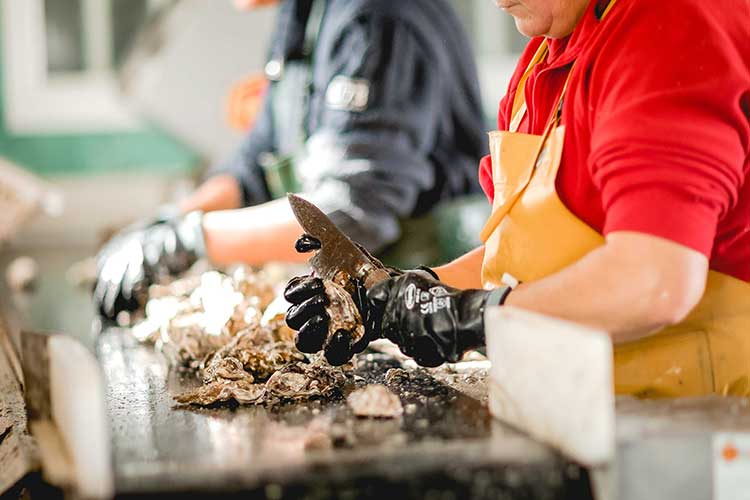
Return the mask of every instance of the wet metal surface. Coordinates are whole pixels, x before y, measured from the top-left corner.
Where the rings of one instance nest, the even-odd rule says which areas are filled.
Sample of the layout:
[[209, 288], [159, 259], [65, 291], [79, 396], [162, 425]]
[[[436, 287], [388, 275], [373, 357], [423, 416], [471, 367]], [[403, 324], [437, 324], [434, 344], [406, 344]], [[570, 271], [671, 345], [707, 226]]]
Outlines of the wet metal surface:
[[[632, 398], [620, 398], [617, 402], [617, 499], [622, 500], [640, 500], [644, 498], [691, 500], [702, 500], [713, 497], [715, 477], [715, 463], [723, 459], [714, 452], [713, 441], [718, 434], [750, 435], [750, 401], [746, 398], [725, 398], [717, 396], [707, 396], [672, 400], [639, 400]], [[725, 498], [743, 498], [750, 487], [750, 476], [735, 496]]]
[[68, 268], [91, 254], [92, 250], [86, 247], [56, 247], [54, 248], [38, 248], [31, 251], [24, 249], [3, 248], [0, 253], [0, 292], [9, 295], [4, 287], [4, 276], [7, 266], [14, 258], [27, 255], [32, 257], [38, 265], [39, 272], [35, 287], [31, 293], [14, 294], [6, 299], [25, 330], [62, 332], [75, 337], [91, 349], [93, 345], [93, 337], [91, 331], [91, 323], [94, 316], [94, 311], [89, 292], [84, 289], [73, 286], [66, 277]]
[[623, 442], [645, 439], [654, 436], [692, 434], [713, 431], [729, 431], [750, 432], [750, 398], [706, 396], [667, 400], [640, 400], [633, 398], [619, 398], [616, 405], [618, 420], [618, 441]]
[[[97, 352], [106, 379], [108, 407], [111, 419], [113, 458], [118, 496], [141, 496], [156, 492], [175, 495], [211, 496], [218, 493], [254, 498], [435, 498], [526, 498], [543, 499], [586, 498], [587, 483], [583, 473], [547, 448], [491, 420], [480, 390], [482, 377], [465, 378], [461, 392], [420, 373], [391, 387], [401, 397], [406, 412], [399, 420], [364, 420], [353, 417], [343, 398], [330, 402], [313, 402], [276, 408], [226, 406], [206, 409], [176, 407], [172, 395], [192, 386], [196, 380], [170, 372], [163, 358], [150, 347], [138, 344], [126, 331], [108, 329], [97, 339], [92, 328], [93, 310], [88, 292], [70, 285], [65, 276], [68, 267], [91, 253], [87, 248], [58, 248], [6, 252], [0, 255], [0, 269], [16, 255], [32, 255], [40, 266], [39, 284], [34, 293], [12, 298], [23, 329], [60, 331], [74, 336]], [[385, 383], [385, 373], [399, 362], [376, 356], [359, 367], [355, 387], [371, 382]], [[332, 449], [305, 449], [303, 434], [313, 421], [328, 423], [335, 442]], [[461, 377], [448, 375], [440, 379], [453, 380]]]
[[[99, 338], [97, 349], [107, 380], [109, 409], [112, 426], [117, 491], [123, 495], [137, 495], [152, 492], [189, 492], [209, 495], [215, 492], [243, 492], [272, 498], [373, 497], [399, 492], [398, 496], [426, 498], [431, 490], [434, 498], [586, 498], [587, 481], [582, 471], [541, 446], [491, 420], [485, 404], [438, 381], [425, 372], [410, 370], [403, 376], [386, 380], [387, 369], [400, 367], [399, 362], [379, 353], [360, 357], [354, 382], [345, 392], [372, 382], [386, 384], [400, 396], [406, 412], [401, 419], [357, 419], [346, 405], [344, 396], [328, 402], [317, 401], [271, 408], [227, 406], [205, 409], [175, 406], [172, 395], [196, 384], [192, 377], [170, 372], [162, 357], [150, 347], [138, 345], [125, 331], [110, 329]], [[333, 448], [305, 449], [305, 436], [312, 422], [324, 422], [333, 442]]]

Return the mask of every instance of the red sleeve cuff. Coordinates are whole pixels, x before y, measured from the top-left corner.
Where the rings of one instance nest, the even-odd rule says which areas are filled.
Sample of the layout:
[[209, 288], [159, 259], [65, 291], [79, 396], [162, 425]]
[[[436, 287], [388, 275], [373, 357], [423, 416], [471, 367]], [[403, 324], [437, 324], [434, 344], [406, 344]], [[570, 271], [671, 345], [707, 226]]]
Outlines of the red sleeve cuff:
[[494, 196], [494, 187], [492, 175], [492, 167], [491, 156], [488, 155], [482, 158], [479, 165], [479, 182], [485, 194], [491, 203], [492, 203]]
[[700, 200], [686, 198], [679, 193], [658, 187], [640, 187], [620, 196], [607, 207], [603, 235], [620, 231], [628, 231], [644, 233], [667, 239], [695, 250], [710, 258], [715, 237], [718, 220], [718, 211]]

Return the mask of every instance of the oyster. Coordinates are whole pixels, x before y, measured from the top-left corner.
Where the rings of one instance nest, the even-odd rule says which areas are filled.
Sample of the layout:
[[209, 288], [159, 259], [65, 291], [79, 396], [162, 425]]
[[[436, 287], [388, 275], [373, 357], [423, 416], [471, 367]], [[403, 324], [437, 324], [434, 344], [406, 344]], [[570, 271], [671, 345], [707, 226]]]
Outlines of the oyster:
[[205, 333], [200, 323], [201, 317], [200, 313], [192, 313], [184, 315], [177, 316], [160, 328], [160, 336], [154, 345], [164, 354], [172, 365], [183, 368], [194, 369], [198, 368], [202, 360], [212, 352], [222, 347], [232, 338], [228, 335], [210, 335]]
[[341, 285], [334, 281], [325, 280], [324, 283], [326, 294], [329, 299], [329, 303], [326, 307], [326, 311], [330, 318], [328, 329], [329, 337], [339, 330], [343, 330], [351, 332], [351, 338], [350, 343], [353, 344], [360, 340], [364, 335], [364, 327], [360, 313], [350, 293]]
[[332, 367], [318, 360], [311, 363], [294, 362], [287, 364], [273, 373], [265, 383], [253, 383], [254, 377], [250, 374], [242, 376], [243, 371], [238, 369], [238, 366], [230, 367], [229, 375], [233, 378], [220, 378], [216, 372], [217, 378], [196, 389], [186, 392], [175, 397], [176, 401], [182, 404], [205, 406], [227, 401], [234, 400], [241, 404], [263, 404], [272, 405], [284, 402], [296, 402], [319, 398], [325, 398], [337, 395], [348, 379], [347, 374], [341, 367]]
[[[241, 404], [275, 404], [287, 401], [298, 401], [337, 395], [348, 379], [344, 369], [331, 367], [319, 358], [311, 362], [295, 348], [295, 332], [285, 324], [286, 303], [275, 299], [275, 283], [269, 279], [274, 273], [265, 274], [240, 265], [228, 274], [211, 270], [198, 273], [192, 270], [184, 277], [167, 284], [154, 285], [149, 289], [150, 299], [145, 307], [146, 318], [134, 326], [133, 333], [140, 341], [152, 343], [166, 356], [172, 366], [193, 371], [204, 385], [174, 397], [178, 403], [206, 406], [233, 400]], [[355, 339], [361, 338], [364, 333], [359, 313], [350, 295], [341, 285], [327, 282], [332, 297], [330, 307], [333, 326], [355, 332]]]
[[274, 284], [248, 268], [238, 267], [231, 276], [213, 270], [197, 274], [195, 270], [189, 271], [184, 277], [167, 284], [152, 285], [149, 290], [149, 299], [145, 308], [145, 319], [134, 326], [132, 332], [139, 341], [154, 343], [166, 356], [172, 365], [182, 368], [197, 369], [208, 355], [223, 347], [242, 331], [260, 329], [262, 310], [270, 300]]
[[[260, 310], [265, 310], [276, 297], [274, 278], [264, 271], [253, 272], [247, 266], [238, 266], [231, 274], [235, 288], [246, 297], [253, 299], [253, 305]], [[286, 281], [283, 277], [281, 281]]]
[[272, 375], [266, 383], [266, 402], [271, 403], [286, 401], [299, 401], [322, 397], [330, 397], [339, 393], [342, 387], [347, 381], [347, 370], [351, 370], [351, 365], [343, 367], [333, 367], [324, 362], [322, 358], [318, 358], [309, 364], [299, 362], [290, 364]]
[[208, 356], [202, 365], [202, 378], [205, 383], [209, 383], [221, 379], [237, 380], [249, 377], [253, 380], [265, 380], [291, 362], [305, 360], [304, 355], [297, 351], [292, 343], [280, 341], [272, 328], [259, 328], [245, 330], [230, 340], [227, 344]]
[[264, 384], [253, 384], [251, 380], [242, 380], [230, 381], [220, 380], [199, 387], [193, 390], [177, 395], [174, 399], [181, 404], [190, 404], [202, 406], [209, 406], [218, 403], [234, 400], [241, 404], [255, 404], [264, 396], [265, 388]]
[[39, 266], [35, 260], [28, 256], [21, 256], [16, 258], [9, 263], [5, 272], [6, 282], [10, 290], [17, 293], [33, 291], [38, 280], [39, 274]]
[[372, 384], [352, 392], [347, 398], [347, 404], [355, 415], [359, 417], [388, 418], [396, 418], [401, 416], [404, 410], [399, 397], [388, 389], [386, 386], [378, 384]]
[[195, 289], [190, 297], [191, 303], [198, 304], [202, 312], [201, 325], [207, 334], [212, 335], [228, 334], [233, 335], [241, 330], [260, 324], [261, 310], [260, 298], [252, 293], [254, 289], [245, 285], [244, 289], [251, 295], [245, 295], [241, 288], [243, 283], [238, 283], [233, 279], [216, 271], [202, 274], [200, 286]]

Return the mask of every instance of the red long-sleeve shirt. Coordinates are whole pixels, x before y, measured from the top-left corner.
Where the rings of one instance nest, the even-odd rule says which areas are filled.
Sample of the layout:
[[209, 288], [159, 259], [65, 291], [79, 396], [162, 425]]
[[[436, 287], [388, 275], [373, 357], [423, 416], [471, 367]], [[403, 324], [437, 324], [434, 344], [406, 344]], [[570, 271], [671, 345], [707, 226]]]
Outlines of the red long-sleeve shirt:
[[[518, 132], [541, 134], [574, 59], [575, 66], [563, 107], [562, 122], [567, 127], [562, 159], [556, 189], [563, 202], [577, 216], [603, 235], [617, 231], [634, 231], [662, 237], [699, 251], [710, 258], [710, 268], [750, 282], [750, 3], [746, 0], [620, 0], [601, 23], [597, 16], [604, 2], [593, 0], [571, 36], [550, 42], [550, 53], [546, 61], [536, 67], [526, 83], [526, 98], [529, 108]], [[520, 78], [542, 39], [532, 38], [520, 60], [499, 110], [498, 129], [507, 131], [513, 99]], [[480, 181], [489, 198], [493, 197], [491, 162], [488, 156], [480, 164]]]

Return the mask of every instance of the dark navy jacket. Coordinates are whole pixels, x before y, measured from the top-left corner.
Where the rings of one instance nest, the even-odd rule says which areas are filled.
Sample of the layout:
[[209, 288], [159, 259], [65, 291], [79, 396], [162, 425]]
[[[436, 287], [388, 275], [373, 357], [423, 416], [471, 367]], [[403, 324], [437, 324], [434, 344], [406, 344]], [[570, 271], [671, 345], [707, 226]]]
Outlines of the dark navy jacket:
[[[480, 158], [486, 154], [486, 137], [473, 51], [461, 23], [447, 0], [324, 0], [327, 6], [313, 55], [312, 86], [307, 118], [308, 148], [297, 168], [305, 196], [325, 211], [342, 230], [373, 251], [400, 238], [399, 219], [428, 212], [439, 201], [478, 191], [477, 169]], [[243, 187], [246, 206], [267, 202], [270, 198], [258, 157], [277, 148], [280, 131], [274, 129], [272, 98], [267, 98], [262, 113], [235, 157], [215, 171], [234, 175]], [[293, 60], [301, 55], [305, 30], [312, 0], [287, 0], [282, 4], [270, 52], [271, 59]], [[325, 95], [333, 79], [338, 77], [370, 83], [366, 109], [333, 108]]]

